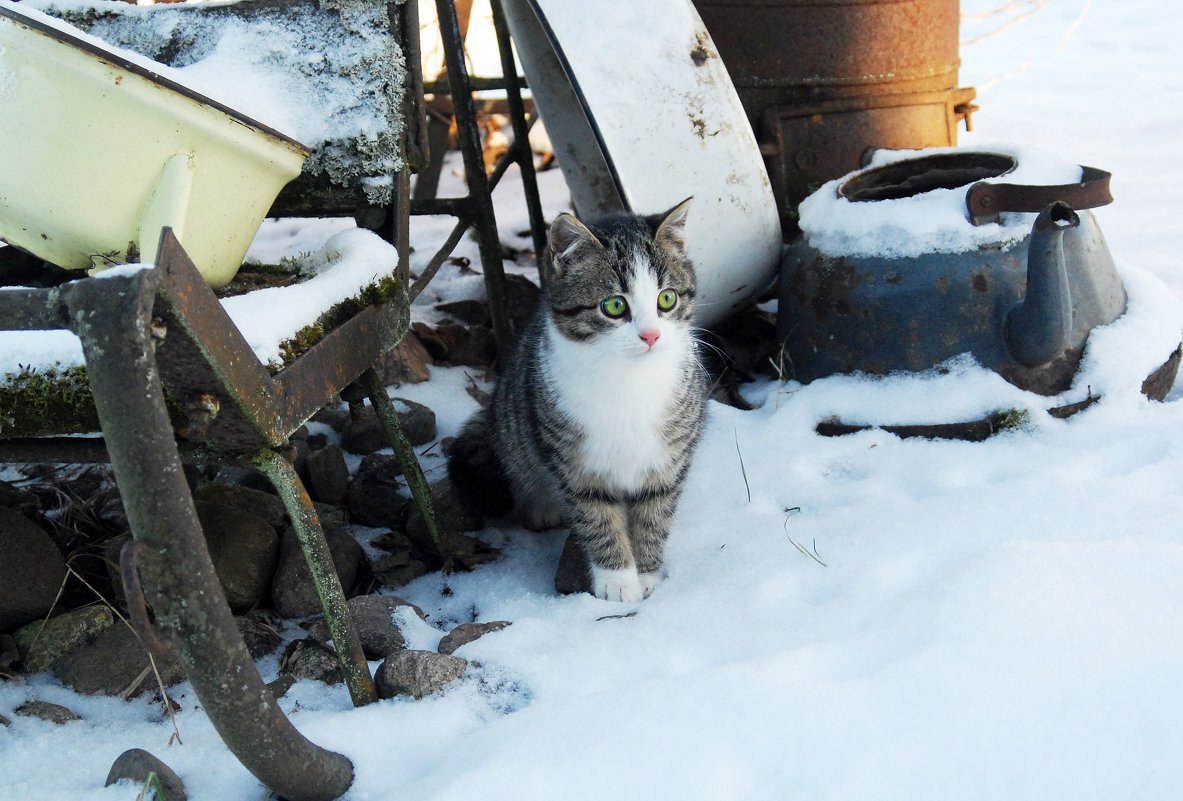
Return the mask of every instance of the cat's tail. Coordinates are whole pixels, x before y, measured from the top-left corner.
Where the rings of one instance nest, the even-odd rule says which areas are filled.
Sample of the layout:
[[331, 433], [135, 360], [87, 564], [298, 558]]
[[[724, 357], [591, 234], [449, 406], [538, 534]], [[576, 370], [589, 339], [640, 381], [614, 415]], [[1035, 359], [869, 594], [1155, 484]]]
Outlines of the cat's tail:
[[513, 509], [514, 503], [511, 489], [503, 468], [490, 442], [490, 425], [488, 410], [481, 410], [466, 423], [459, 435], [444, 445], [444, 452], [448, 459], [448, 473], [460, 499], [467, 509], [485, 519], [498, 519], [507, 517]]

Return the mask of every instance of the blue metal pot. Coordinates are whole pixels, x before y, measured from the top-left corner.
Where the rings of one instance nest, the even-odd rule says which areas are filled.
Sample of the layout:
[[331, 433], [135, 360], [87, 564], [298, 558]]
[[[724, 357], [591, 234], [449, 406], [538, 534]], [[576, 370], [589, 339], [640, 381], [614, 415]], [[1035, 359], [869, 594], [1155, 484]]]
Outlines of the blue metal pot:
[[965, 191], [966, 226], [987, 223], [1004, 211], [1039, 211], [1029, 234], [1020, 240], [952, 253], [924, 253], [915, 257], [826, 255], [800, 236], [787, 251], [781, 269], [778, 323], [785, 376], [806, 382], [835, 373], [922, 371], [966, 351], [1017, 386], [1050, 396], [1070, 387], [1091, 328], [1111, 322], [1125, 311], [1126, 294], [1100, 230], [1087, 208], [1109, 202], [1108, 173], [1085, 167], [1081, 183], [1052, 187], [980, 182], [982, 176], [997, 177], [1015, 166], [1011, 157], [991, 153], [948, 153], [897, 162], [852, 175], [838, 189], [852, 201], [875, 203], [937, 188], [970, 187]]

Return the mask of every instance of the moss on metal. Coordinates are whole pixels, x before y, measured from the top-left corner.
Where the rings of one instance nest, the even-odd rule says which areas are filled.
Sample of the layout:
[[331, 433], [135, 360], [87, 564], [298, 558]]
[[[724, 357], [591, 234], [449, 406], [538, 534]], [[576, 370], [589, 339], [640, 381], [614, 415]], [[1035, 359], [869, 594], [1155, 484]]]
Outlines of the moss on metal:
[[28, 368], [18, 373], [6, 375], [0, 382], [0, 435], [6, 438], [30, 437], [57, 434], [89, 433], [100, 429], [84, 366], [63, 367], [55, 366], [46, 368]]
[[406, 289], [396, 276], [388, 275], [360, 289], [358, 294], [337, 303], [321, 314], [317, 321], [301, 329], [291, 338], [281, 343], [280, 348], [284, 366], [289, 365], [323, 339], [329, 333], [355, 316], [367, 307], [400, 300], [405, 302]]
[[[27, 368], [18, 373], [10, 373], [0, 378], [0, 437], [7, 439], [100, 432], [100, 426], [92, 395], [85, 365], [64, 367], [58, 364], [50, 367]], [[164, 395], [167, 412], [175, 425], [186, 418], [182, 407], [165, 387]]]

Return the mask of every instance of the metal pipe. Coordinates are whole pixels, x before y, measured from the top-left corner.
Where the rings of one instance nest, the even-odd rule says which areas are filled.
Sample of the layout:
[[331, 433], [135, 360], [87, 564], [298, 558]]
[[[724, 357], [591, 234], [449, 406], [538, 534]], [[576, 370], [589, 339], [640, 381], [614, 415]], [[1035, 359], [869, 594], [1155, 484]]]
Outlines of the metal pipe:
[[375, 370], [371, 368], [362, 373], [359, 383], [368, 396], [380, 423], [384, 429], [415, 501], [422, 515], [429, 534], [439, 551], [440, 548], [440, 534], [428, 483], [411, 445], [404, 434], [396, 410]]
[[377, 700], [376, 688], [365, 657], [359, 635], [346, 601], [325, 536], [312, 501], [290, 462], [274, 451], [264, 448], [252, 457], [251, 464], [265, 474], [276, 489], [289, 515], [316, 588], [341, 666], [343, 677], [355, 706], [364, 706]]

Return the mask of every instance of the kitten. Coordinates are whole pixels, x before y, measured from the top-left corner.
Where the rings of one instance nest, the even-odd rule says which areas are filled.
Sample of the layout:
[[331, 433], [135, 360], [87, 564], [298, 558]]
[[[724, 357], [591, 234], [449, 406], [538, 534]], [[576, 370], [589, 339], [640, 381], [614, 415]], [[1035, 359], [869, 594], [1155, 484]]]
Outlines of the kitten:
[[550, 227], [550, 276], [541, 301], [502, 372], [489, 407], [475, 414], [449, 449], [449, 472], [461, 495], [486, 517], [503, 517], [515, 509], [529, 528], [542, 529], [565, 523], [588, 558], [594, 595], [608, 600], [636, 602], [648, 596], [661, 579], [665, 542], [705, 417], [706, 383], [691, 325], [696, 279], [685, 249], [685, 228], [690, 199], [663, 215], [610, 217], [587, 227], [571, 215], [561, 214]]

